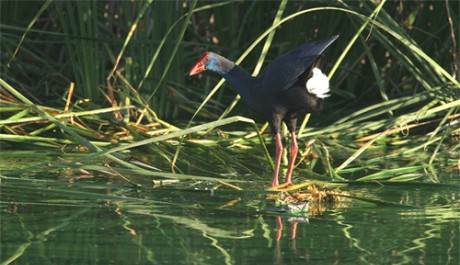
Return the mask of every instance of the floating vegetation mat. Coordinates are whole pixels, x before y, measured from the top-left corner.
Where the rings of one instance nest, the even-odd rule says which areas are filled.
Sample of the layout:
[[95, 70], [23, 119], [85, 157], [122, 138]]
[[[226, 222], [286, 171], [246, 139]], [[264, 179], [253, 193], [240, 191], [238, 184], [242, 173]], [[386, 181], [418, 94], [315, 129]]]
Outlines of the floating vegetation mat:
[[325, 211], [328, 205], [332, 206], [336, 206], [351, 194], [347, 192], [338, 190], [339, 186], [343, 186], [343, 184], [333, 184], [327, 183], [327, 184], [314, 181], [310, 181], [299, 184], [291, 185], [285, 183], [275, 187], [268, 189], [274, 191], [280, 191], [276, 194], [271, 194], [267, 195], [267, 199], [275, 201], [275, 206], [274, 211], [293, 213], [307, 213], [316, 214]]

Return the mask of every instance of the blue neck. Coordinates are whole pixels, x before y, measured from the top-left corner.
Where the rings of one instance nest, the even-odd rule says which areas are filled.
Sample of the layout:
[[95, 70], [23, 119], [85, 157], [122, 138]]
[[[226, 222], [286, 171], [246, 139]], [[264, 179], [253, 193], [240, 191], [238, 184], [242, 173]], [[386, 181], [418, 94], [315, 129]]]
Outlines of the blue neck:
[[232, 86], [241, 96], [245, 101], [252, 101], [252, 91], [257, 84], [257, 78], [253, 77], [250, 75], [237, 65], [234, 65], [233, 69], [232, 69], [226, 73], [222, 74], [222, 75]]

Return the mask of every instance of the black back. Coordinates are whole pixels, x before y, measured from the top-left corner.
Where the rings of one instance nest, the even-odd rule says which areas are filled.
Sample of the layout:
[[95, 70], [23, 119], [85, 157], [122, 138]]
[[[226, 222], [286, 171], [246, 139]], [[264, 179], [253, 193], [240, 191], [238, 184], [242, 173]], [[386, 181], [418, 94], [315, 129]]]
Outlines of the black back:
[[336, 35], [328, 39], [306, 43], [280, 56], [269, 64], [258, 77], [261, 81], [261, 86], [264, 88], [264, 92], [271, 93], [278, 93], [290, 88], [298, 81], [299, 77], [303, 74], [316, 62], [318, 57], [323, 53], [326, 48], [336, 40], [340, 36]]

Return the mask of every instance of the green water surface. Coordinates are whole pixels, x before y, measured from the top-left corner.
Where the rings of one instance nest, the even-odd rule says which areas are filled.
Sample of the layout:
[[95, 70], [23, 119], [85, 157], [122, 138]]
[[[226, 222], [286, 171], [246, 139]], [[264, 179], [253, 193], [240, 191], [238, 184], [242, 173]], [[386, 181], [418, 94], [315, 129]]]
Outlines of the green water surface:
[[[74, 177], [70, 180], [60, 175], [40, 173], [39, 176], [5, 177], [1, 179], [1, 202], [0, 206], [1, 228], [0, 264], [459, 264], [459, 224], [460, 210], [458, 185], [434, 183], [352, 183], [341, 189], [356, 197], [369, 198], [370, 202], [349, 198], [333, 204], [311, 205], [309, 214], [290, 215], [271, 211], [273, 204], [263, 193], [263, 184], [256, 182], [243, 187], [241, 192], [215, 183], [195, 181], [186, 181], [153, 187], [150, 180], [140, 177], [133, 179], [144, 186], [138, 188], [113, 176]], [[270, 183], [270, 175], [265, 182]]]

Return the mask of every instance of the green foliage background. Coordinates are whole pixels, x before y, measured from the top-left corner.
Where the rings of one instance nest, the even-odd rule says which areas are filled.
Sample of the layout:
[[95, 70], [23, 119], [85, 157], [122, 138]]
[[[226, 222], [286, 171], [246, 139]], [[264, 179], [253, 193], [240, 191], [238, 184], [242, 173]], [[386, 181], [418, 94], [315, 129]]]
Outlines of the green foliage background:
[[[115, 75], [111, 75], [113, 68], [135, 89], [139, 92], [159, 116], [170, 120], [187, 117], [187, 113], [193, 113], [214, 82], [207, 76], [198, 81], [187, 76], [187, 71], [204, 50], [215, 51], [235, 60], [248, 48], [251, 43], [271, 26], [281, 3], [277, 1], [198, 1], [189, 20], [182, 16], [190, 10], [190, 1], [2, 1], [1, 12], [2, 77], [26, 95], [46, 104], [56, 104], [68, 88], [70, 82], [75, 82], [77, 97], [88, 98], [97, 105], [108, 104], [102, 94], [114, 94], [112, 99], [122, 104], [129, 91], [128, 85]], [[340, 112], [366, 106], [390, 98], [416, 94], [435, 87], [448, 85], [446, 77], [439, 74], [439, 70], [419, 59], [414, 49], [420, 49], [452, 76], [459, 64], [457, 37], [459, 1], [388, 1], [374, 19], [388, 28], [386, 32], [379, 27], [368, 25], [346, 55], [332, 81], [334, 93], [331, 103], [341, 103]], [[323, 38], [339, 33], [342, 38], [327, 51], [330, 65], [338, 58], [363, 23], [363, 16], [370, 16], [378, 1], [286, 1], [282, 11], [284, 17], [306, 9], [315, 9], [287, 21], [277, 28], [264, 62], [270, 61], [278, 55], [306, 41]], [[249, 71], [255, 68], [263, 45], [257, 45], [241, 64]], [[211, 106], [221, 111], [235, 93], [222, 89]], [[390, 32], [396, 32], [416, 47], [412, 47], [393, 36]], [[42, 14], [36, 12], [46, 4]], [[210, 109], [211, 114], [216, 114], [215, 109]]]
[[[335, 174], [344, 169], [381, 136], [400, 134], [410, 128], [425, 145], [434, 145], [430, 164], [443, 143], [450, 142], [453, 150], [458, 150], [459, 92], [459, 1], [171, 1], [49, 1], [1, 1], [1, 68], [2, 140], [21, 142], [28, 136], [27, 141], [60, 143], [62, 137], [50, 132], [57, 126], [71, 142], [83, 145], [94, 151], [101, 150], [85, 140], [101, 140], [97, 146], [112, 142], [140, 140], [172, 131], [182, 131], [176, 136], [184, 136], [195, 119], [204, 122], [216, 119], [223, 122], [207, 126], [205, 130], [240, 119], [224, 120], [226, 116], [241, 115], [264, 122], [245, 108], [233, 90], [221, 88], [218, 76], [211, 74], [190, 78], [187, 71], [205, 50], [212, 50], [240, 63], [247, 71], [256, 73], [274, 58], [304, 42], [328, 37], [337, 33], [342, 37], [327, 50], [329, 62], [326, 71], [330, 73], [333, 95], [327, 100], [323, 113], [304, 120], [300, 129], [300, 138], [317, 135], [335, 137], [339, 135], [370, 140], [335, 169]], [[174, 162], [179, 152], [157, 146], [169, 162]], [[37, 115], [50, 121], [45, 127], [24, 122], [35, 119]], [[66, 118], [76, 115], [95, 114], [86, 119], [80, 118], [80, 127]], [[108, 120], [101, 113], [114, 112]], [[47, 118], [49, 113], [59, 119]], [[120, 129], [127, 137], [120, 136]]]

